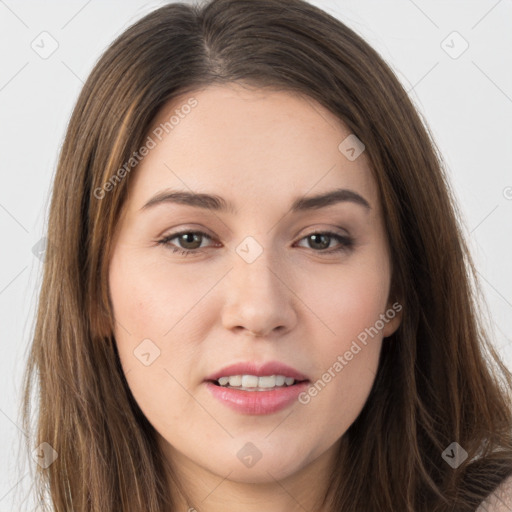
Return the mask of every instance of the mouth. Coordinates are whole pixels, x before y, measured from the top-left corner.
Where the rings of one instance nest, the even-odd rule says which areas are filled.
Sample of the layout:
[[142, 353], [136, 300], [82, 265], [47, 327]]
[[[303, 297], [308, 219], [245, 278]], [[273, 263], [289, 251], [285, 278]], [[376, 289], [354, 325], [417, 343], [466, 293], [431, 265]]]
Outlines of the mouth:
[[240, 414], [253, 415], [263, 415], [275, 413], [285, 409], [293, 404], [301, 393], [307, 388], [310, 382], [308, 377], [291, 367], [276, 361], [259, 365], [253, 362], [237, 363], [226, 367], [205, 378], [206, 387], [215, 399]]
[[309, 382], [308, 379], [296, 379], [292, 377], [287, 377], [283, 375], [268, 375], [260, 376], [248, 374], [244, 374], [242, 375], [237, 375], [223, 376], [215, 380], [209, 380], [206, 382], [210, 382], [217, 386], [229, 389], [252, 392], [256, 391], [265, 392], [272, 391], [283, 388], [288, 388], [302, 383]]
[[260, 364], [250, 361], [229, 365], [206, 377], [205, 381], [210, 382], [217, 386], [246, 391], [265, 391], [289, 387], [305, 382], [309, 381], [308, 377], [292, 367], [278, 361], [272, 361]]

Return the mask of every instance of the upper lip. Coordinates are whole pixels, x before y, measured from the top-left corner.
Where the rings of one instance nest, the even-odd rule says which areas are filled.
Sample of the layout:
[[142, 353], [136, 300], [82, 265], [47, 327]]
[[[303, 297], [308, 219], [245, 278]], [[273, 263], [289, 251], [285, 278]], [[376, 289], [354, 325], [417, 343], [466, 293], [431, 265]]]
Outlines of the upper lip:
[[260, 364], [253, 362], [241, 362], [229, 365], [213, 373], [205, 378], [205, 381], [215, 381], [224, 376], [247, 375], [261, 376], [280, 375], [293, 378], [297, 381], [309, 380], [304, 374], [293, 368], [277, 361], [272, 361]]

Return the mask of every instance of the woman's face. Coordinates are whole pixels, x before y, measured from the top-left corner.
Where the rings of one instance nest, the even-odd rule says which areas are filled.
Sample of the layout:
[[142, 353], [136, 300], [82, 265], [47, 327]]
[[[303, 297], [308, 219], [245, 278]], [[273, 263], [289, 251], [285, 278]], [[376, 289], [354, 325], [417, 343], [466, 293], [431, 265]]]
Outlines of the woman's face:
[[[374, 383], [382, 340], [398, 327], [400, 313], [389, 297], [391, 266], [377, 190], [362, 146], [336, 117], [316, 102], [290, 93], [248, 90], [232, 84], [210, 87], [174, 101], [160, 112], [139, 156], [145, 155], [132, 174], [128, 198], [118, 225], [110, 264], [109, 285], [115, 316], [115, 336], [123, 369], [136, 402], [158, 433], [163, 451], [180, 466], [242, 482], [267, 482], [282, 479], [331, 460], [338, 441], [359, 414]], [[221, 387], [214, 381], [223, 376], [231, 388]], [[311, 199], [337, 191], [330, 199]], [[282, 380], [296, 376], [290, 387]], [[193, 194], [208, 194], [217, 199], [202, 197]]]

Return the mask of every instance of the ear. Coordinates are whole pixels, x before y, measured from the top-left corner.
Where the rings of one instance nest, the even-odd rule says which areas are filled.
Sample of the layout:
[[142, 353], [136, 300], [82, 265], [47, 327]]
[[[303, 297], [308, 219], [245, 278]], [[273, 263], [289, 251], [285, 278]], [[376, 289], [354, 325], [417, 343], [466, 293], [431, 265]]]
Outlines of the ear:
[[402, 321], [403, 311], [403, 307], [401, 301], [395, 300], [397, 301], [388, 301], [387, 308], [385, 314], [387, 321], [384, 327], [383, 332], [383, 337], [385, 338], [391, 336], [397, 330], [400, 325]]

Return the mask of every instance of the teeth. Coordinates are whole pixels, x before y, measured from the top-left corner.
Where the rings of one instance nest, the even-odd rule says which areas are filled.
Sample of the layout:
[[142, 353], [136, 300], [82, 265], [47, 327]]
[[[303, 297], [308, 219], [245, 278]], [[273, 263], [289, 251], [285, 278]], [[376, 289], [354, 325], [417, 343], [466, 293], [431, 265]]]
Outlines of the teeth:
[[[262, 376], [257, 379], [257, 381], [258, 387], [263, 388], [271, 388], [276, 386], [276, 377], [274, 376]], [[247, 387], [245, 384], [243, 385]]]
[[233, 376], [229, 377], [229, 385], [232, 386], [241, 386], [242, 384], [242, 376], [240, 375], [236, 375], [238, 376]]
[[[259, 378], [257, 376], [247, 375], [243, 375], [241, 378], [241, 383], [242, 387], [249, 387], [253, 388], [254, 387], [258, 387]], [[230, 385], [234, 385], [231, 382], [232, 377], [231, 379], [230, 377]]]
[[285, 382], [286, 378], [282, 376], [279, 375], [275, 377], [276, 382], [276, 386], [283, 386]]
[[249, 388], [253, 389], [258, 388], [268, 389], [276, 387], [289, 386], [293, 385], [295, 383], [295, 379], [290, 377], [285, 377], [281, 375], [263, 376], [260, 377], [252, 375], [236, 375], [234, 376], [224, 376], [219, 378], [218, 381], [219, 385], [227, 387]]

